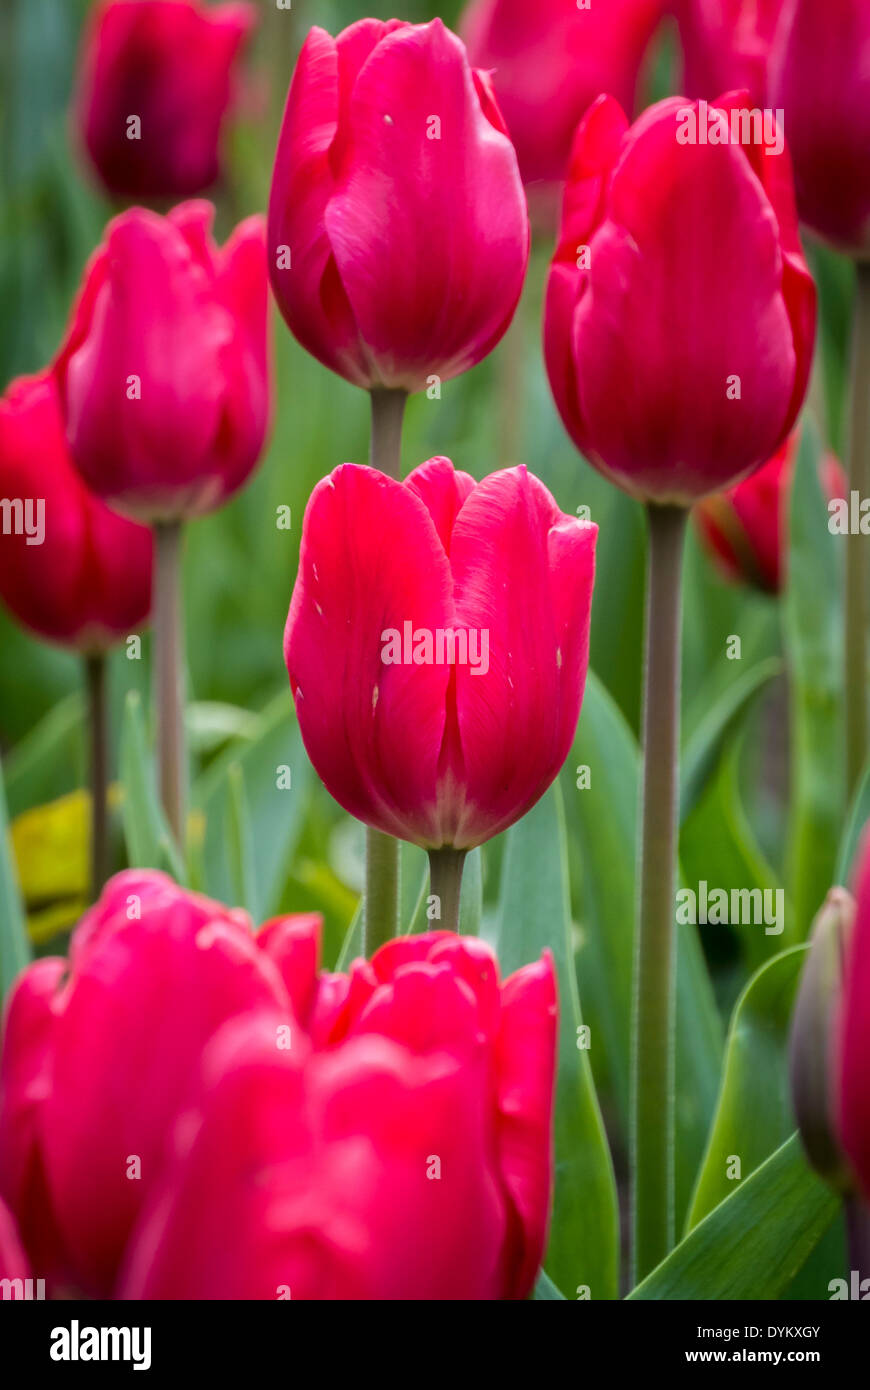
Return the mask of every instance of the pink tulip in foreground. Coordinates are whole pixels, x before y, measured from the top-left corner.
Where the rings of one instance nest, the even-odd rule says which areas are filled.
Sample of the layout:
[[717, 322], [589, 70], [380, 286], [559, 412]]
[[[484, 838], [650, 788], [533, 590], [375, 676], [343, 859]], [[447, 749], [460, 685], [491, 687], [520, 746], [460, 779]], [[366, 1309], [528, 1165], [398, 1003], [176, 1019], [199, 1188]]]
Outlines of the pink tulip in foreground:
[[303, 527], [299, 572], [285, 630], [285, 655], [303, 738], [315, 768], [339, 804], [372, 827], [433, 849], [448, 845], [465, 851], [518, 821], [546, 790], [563, 764], [574, 735], [585, 681], [597, 528], [561, 513], [546, 488], [522, 467], [494, 473], [479, 484], [441, 457], [421, 465], [401, 484], [366, 467], [344, 464], [319, 484], [309, 500]]
[[580, 118], [602, 92], [612, 93], [628, 111], [634, 110], [640, 66], [663, 13], [663, 0], [621, 0], [581, 7], [573, 0], [472, 0], [465, 10], [461, 28], [473, 65], [491, 72], [493, 86], [516, 149], [523, 181], [538, 193], [553, 192], [565, 175], [574, 131]]
[[31, 1266], [50, 1281], [50, 1288], [136, 1298], [523, 1298], [530, 1290], [543, 1254], [550, 1202], [556, 1026], [555, 977], [548, 954], [500, 984], [496, 959], [485, 944], [443, 932], [396, 940], [343, 976], [318, 974], [319, 926], [314, 917], [275, 919], [254, 936], [245, 917], [178, 888], [162, 874], [132, 870], [114, 878], [73, 937], [69, 973], [61, 960], [41, 960], [22, 975], [8, 1005], [0, 1073], [0, 1193], [17, 1221]]
[[53, 375], [49, 372], [13, 382], [0, 400], [0, 496], [9, 501], [13, 525], [0, 538], [0, 597], [16, 618], [42, 637], [89, 653], [100, 652], [139, 627], [148, 617], [151, 602], [152, 540], [149, 530], [112, 511], [85, 486], [70, 459]]
[[327, 366], [361, 387], [421, 390], [432, 376], [446, 381], [486, 357], [505, 332], [518, 301], [528, 259], [528, 219], [515, 154], [485, 75], [471, 69], [462, 42], [437, 19], [422, 25], [364, 19], [334, 38], [316, 26], [308, 34], [293, 75], [278, 146], [269, 206], [269, 264], [272, 287], [284, 318], [302, 345]]
[[779, 18], [789, 0], [676, 0], [684, 57], [684, 87], [690, 97], [712, 100], [723, 91], [746, 89], [753, 104], [763, 108], [767, 95], [768, 68], [773, 40]]
[[186, 518], [215, 509], [245, 482], [260, 457], [268, 423], [267, 296], [262, 223], [256, 216], [240, 224], [223, 248], [216, 247], [210, 232], [215, 209], [205, 201], [181, 204], [164, 217], [137, 207], [113, 220], [86, 271], [66, 343], [58, 359], [57, 371], [72, 456], [86, 483], [108, 502], [140, 520], [162, 521]]
[[853, 926], [845, 955], [842, 1015], [838, 1038], [839, 1066], [834, 1091], [836, 1097], [839, 1136], [856, 1176], [865, 1201], [870, 1202], [870, 1091], [867, 1083], [870, 1072], [870, 843], [865, 837], [857, 869], [854, 890], [857, 908]]
[[815, 291], [799, 242], [787, 152], [742, 142], [744, 97], [730, 95], [708, 109], [675, 97], [651, 107], [631, 128], [616, 101], [602, 97], [578, 128], [567, 183], [560, 238], [548, 283], [544, 338], [550, 384], [567, 430], [587, 458], [621, 488], [641, 500], [687, 506], [705, 494], [729, 486], [773, 455], [787, 438], [805, 395], [815, 332]]
[[841, 250], [864, 259], [870, 254], [870, 9], [864, 0], [839, 0], [834, 10], [823, 0], [787, 0], [772, 55], [769, 100], [782, 109], [794, 164], [798, 209], [802, 222]]
[[255, 6], [245, 3], [201, 4], [196, 0], [103, 0], [94, 12], [84, 40], [77, 115], [84, 144], [102, 182], [111, 194], [140, 199], [170, 200], [202, 192], [215, 182], [220, 172], [219, 145], [221, 130], [233, 93], [234, 68], [244, 42], [256, 19]]

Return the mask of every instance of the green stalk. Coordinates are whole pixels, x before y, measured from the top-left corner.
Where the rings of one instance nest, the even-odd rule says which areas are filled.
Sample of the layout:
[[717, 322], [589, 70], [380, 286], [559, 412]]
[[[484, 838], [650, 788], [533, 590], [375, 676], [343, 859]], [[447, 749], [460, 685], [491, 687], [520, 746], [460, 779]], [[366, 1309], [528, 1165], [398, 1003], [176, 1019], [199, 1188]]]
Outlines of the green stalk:
[[185, 850], [186, 744], [184, 722], [184, 648], [181, 585], [181, 565], [183, 534], [181, 521], [155, 523], [154, 634], [154, 679], [160, 795], [170, 829], [182, 854]]
[[109, 862], [108, 817], [108, 792], [109, 770], [107, 697], [107, 658], [105, 652], [95, 652], [84, 657], [87, 695], [90, 752], [89, 769], [91, 800], [91, 900], [96, 901], [108, 876]]
[[[397, 935], [399, 928], [399, 841], [372, 827], [367, 827], [366, 838], [365, 928], [364, 937], [365, 956], [369, 957], [386, 941]], [[371, 391], [371, 429], [369, 462], [372, 467], [396, 479], [401, 478], [401, 431], [407, 395], [405, 391], [376, 388]]]
[[[867, 646], [869, 557], [867, 536], [851, 533], [851, 527], [846, 539], [845, 618], [844, 625], [845, 663], [846, 793], [850, 802], [860, 780], [867, 757]], [[870, 496], [870, 263], [858, 263], [853, 348], [852, 352], [848, 444], [848, 469], [850, 490], [858, 493], [861, 501]]]
[[440, 917], [435, 924], [439, 929], [458, 932], [459, 928], [462, 874], [467, 851], [447, 846], [436, 850], [429, 850], [430, 880], [430, 893], [439, 899]]
[[681, 568], [687, 511], [681, 507], [649, 505], [649, 541], [643, 724], [643, 770], [637, 931], [635, 947], [634, 1004], [632, 1047], [632, 1101], [631, 1154], [634, 1280], [641, 1280], [666, 1256], [674, 1241], [674, 989], [675, 967], [675, 871], [677, 847], [680, 688]]

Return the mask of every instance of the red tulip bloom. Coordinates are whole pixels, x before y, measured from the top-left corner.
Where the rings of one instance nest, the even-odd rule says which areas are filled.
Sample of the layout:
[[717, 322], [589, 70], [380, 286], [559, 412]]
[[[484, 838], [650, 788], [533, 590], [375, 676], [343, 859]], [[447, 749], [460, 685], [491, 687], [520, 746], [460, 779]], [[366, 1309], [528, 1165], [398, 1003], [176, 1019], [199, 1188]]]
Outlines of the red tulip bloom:
[[564, 179], [576, 125], [587, 109], [604, 91], [613, 94], [627, 111], [634, 110], [640, 66], [663, 12], [663, 0], [606, 0], [583, 9], [573, 0], [473, 0], [466, 9], [462, 29], [473, 65], [491, 71], [493, 86], [516, 149], [524, 183], [541, 185], [541, 193]]
[[755, 134], [743, 97], [733, 95], [708, 108], [672, 98], [653, 106], [631, 128], [618, 104], [608, 97], [597, 102], [578, 129], [567, 183], [560, 238], [548, 281], [545, 321], [545, 352], [551, 387], [568, 432], [590, 461], [627, 492], [641, 500], [688, 505], [707, 493], [730, 486], [777, 451], [791, 431], [806, 390], [815, 333], [815, 289], [800, 248], [787, 152], [743, 141]]
[[[766, 464], [728, 491], [702, 500], [692, 512], [706, 547], [727, 579], [751, 585], [767, 593], [780, 593], [785, 586], [788, 539], [788, 509], [799, 438], [796, 432]], [[832, 453], [821, 460], [820, 471], [822, 485], [829, 498], [847, 496], [848, 487], [841, 465]]]
[[129, 1235], [160, 1171], [176, 1112], [192, 1097], [203, 1049], [219, 1025], [247, 1010], [291, 1011], [287, 982], [292, 979], [291, 938], [311, 935], [317, 923], [311, 917], [274, 924], [263, 950], [246, 916], [179, 888], [162, 874], [140, 869], [116, 875], [74, 933], [69, 962], [46, 957], [23, 973], [9, 998], [0, 1066], [0, 1193], [14, 1213], [35, 1268], [57, 1288], [70, 1287], [101, 1297], [110, 1295]]
[[255, 216], [239, 225], [223, 249], [210, 236], [214, 209], [205, 201], [176, 206], [166, 218], [137, 207], [113, 220], [86, 270], [82, 290], [57, 368], [71, 454], [86, 483], [99, 495], [128, 514], [149, 521], [185, 518], [215, 509], [245, 482], [261, 454], [268, 423], [267, 296], [262, 221]]
[[147, 619], [151, 603], [152, 539], [149, 530], [113, 512], [85, 486], [70, 459], [53, 375], [49, 372], [15, 381], [0, 400], [0, 589], [0, 597], [17, 619], [42, 637], [92, 653], [103, 649], [140, 627]]
[[340, 805], [371, 826], [430, 848], [476, 846], [516, 821], [538, 800], [560, 770], [574, 736], [586, 676], [596, 528], [561, 513], [546, 488], [522, 467], [494, 473], [479, 484], [440, 457], [421, 465], [402, 484], [367, 467], [342, 465], [316, 487], [306, 510], [298, 575], [285, 632], [285, 655], [304, 743], [319, 775]]
[[98, 6], [87, 29], [82, 54], [77, 116], [84, 144], [102, 182], [111, 194], [138, 199], [173, 200], [202, 192], [215, 182], [220, 173], [219, 148], [221, 130], [233, 93], [234, 70], [244, 42], [257, 17], [254, 5], [243, 3], [201, 5], [190, 0], [108, 0]]
[[176, 1139], [176, 1156], [131, 1249], [119, 1293], [130, 1299], [523, 1299], [532, 1287], [545, 1244], [551, 1185], [551, 1129], [556, 1030], [555, 980], [549, 956], [500, 982], [493, 952], [478, 940], [436, 933], [392, 941], [340, 980], [341, 1006], [333, 1002], [331, 1028], [315, 1050], [303, 1034], [285, 1051], [275, 1047], [282, 1016], [259, 1013], [227, 1025], [206, 1052], [199, 1105]]
[[866, 1200], [870, 1202], [870, 1089], [867, 1084], [870, 1073], [870, 842], [866, 837], [859, 860], [854, 890], [857, 907], [854, 923], [847, 947], [844, 970], [843, 1000], [838, 1043], [839, 1066], [834, 1088], [837, 1106], [839, 1136]]
[[865, 0], [839, 0], [834, 10], [822, 0], [788, 0], [771, 59], [770, 100], [782, 109], [794, 164], [798, 211], [807, 226], [845, 252], [865, 258], [870, 252], [870, 11]]
[[365, 19], [334, 38], [314, 27], [303, 45], [290, 88], [276, 158], [269, 207], [269, 256], [271, 283], [282, 314], [299, 342], [323, 363], [359, 386], [420, 390], [433, 375], [445, 380], [463, 372], [489, 353], [507, 329], [520, 294], [528, 256], [528, 218], [515, 154], [485, 75], [471, 70], [462, 42], [437, 19], [423, 25]]
[[787, 0], [678, 0], [678, 15], [685, 60], [684, 69], [684, 87], [690, 97], [713, 99], [721, 92], [739, 89], [748, 91], [752, 103], [762, 107], [766, 102], [768, 67], [773, 40], [779, 18]]

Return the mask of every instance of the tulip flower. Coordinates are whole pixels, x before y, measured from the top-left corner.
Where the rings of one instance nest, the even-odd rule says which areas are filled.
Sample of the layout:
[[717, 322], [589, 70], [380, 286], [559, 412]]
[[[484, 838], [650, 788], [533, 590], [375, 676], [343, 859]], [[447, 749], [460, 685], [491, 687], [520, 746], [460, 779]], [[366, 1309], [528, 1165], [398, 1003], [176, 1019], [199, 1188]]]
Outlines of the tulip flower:
[[171, 200], [201, 193], [216, 181], [220, 172], [219, 149], [221, 131], [233, 95], [234, 71], [245, 40], [256, 21], [255, 6], [245, 3], [203, 5], [191, 0], [105, 0], [96, 9], [85, 33], [76, 115], [85, 148], [102, 183], [111, 195], [142, 200]]
[[179, 888], [163, 874], [140, 869], [115, 875], [73, 935], [69, 961], [42, 958], [20, 976], [8, 1003], [0, 1068], [0, 1194], [15, 1216], [34, 1265], [57, 1289], [69, 1288], [104, 1297], [111, 1293], [131, 1230], [156, 1183], [177, 1112], [193, 1095], [203, 1048], [222, 1023], [247, 1010], [292, 1013], [293, 941], [316, 933], [318, 921], [308, 916], [272, 924], [262, 948], [246, 915]]
[[151, 603], [152, 537], [148, 529], [112, 511], [84, 485], [70, 458], [54, 379], [51, 371], [13, 382], [0, 401], [0, 494], [3, 498], [3, 533], [0, 545], [0, 597], [16, 618], [38, 635], [82, 652], [88, 691], [91, 744], [91, 844], [93, 889], [98, 892], [106, 876], [108, 845], [106, 801], [108, 760], [105, 687], [107, 649], [147, 621]]
[[[784, 589], [786, 579], [788, 507], [799, 440], [796, 432], [766, 464], [726, 492], [703, 499], [694, 509], [693, 515], [704, 544], [726, 579], [748, 584], [764, 592], [778, 594]], [[829, 499], [845, 497], [848, 486], [837, 457], [828, 452], [820, 462], [820, 481]]]
[[[522, 467], [496, 472], [478, 484], [442, 457], [424, 463], [401, 484], [365, 467], [344, 464], [316, 486], [305, 513], [299, 569], [285, 631], [285, 655], [302, 736], [312, 763], [336, 801], [367, 824], [437, 852], [464, 852], [507, 828], [532, 806], [555, 778], [573, 741], [586, 675], [596, 527], [562, 514], [544, 486]], [[451, 901], [447, 920], [452, 921], [458, 904]]]
[[684, 57], [684, 87], [690, 97], [713, 99], [722, 91], [747, 90], [752, 104], [762, 107], [766, 100], [769, 60], [776, 27], [787, 0], [678, 0], [677, 10]]
[[[870, 435], [866, 407], [870, 384], [870, 12], [864, 0], [840, 0], [834, 15], [820, 0], [788, 0], [771, 57], [770, 98], [783, 112], [794, 162], [798, 210], [805, 225], [856, 261], [856, 306], [850, 394], [847, 467], [850, 489], [863, 499], [870, 495]], [[868, 751], [866, 595], [870, 586], [870, 562], [864, 536], [849, 534], [845, 545], [844, 677], [847, 805], [851, 801], [863, 773]]]
[[488, 354], [503, 335], [518, 303], [529, 251], [528, 219], [516, 157], [485, 75], [471, 70], [462, 42], [437, 19], [422, 25], [364, 19], [334, 38], [315, 26], [307, 36], [293, 76], [278, 145], [269, 206], [269, 254], [272, 289], [288, 325], [303, 346], [327, 366], [361, 387], [419, 391], [437, 376], [442, 382], [468, 369]]
[[664, 10], [663, 0], [624, 0], [581, 8], [574, 0], [538, 0], [534, 6], [523, 0], [473, 0], [466, 8], [461, 27], [473, 65], [491, 71], [493, 87], [517, 151], [521, 174], [538, 211], [548, 214], [563, 180], [577, 123], [602, 92], [612, 93], [629, 112], [634, 109], [641, 64]]
[[850, 1251], [850, 1268], [859, 1272], [859, 1277], [870, 1278], [870, 1098], [867, 1081], [870, 1058], [870, 839], [865, 828], [854, 875], [854, 893], [853, 918], [841, 954], [842, 981], [841, 994], [835, 997], [840, 1019], [835, 1041], [837, 1063], [831, 1088], [839, 1141], [851, 1168], [851, 1187], [841, 1180], [840, 1187], [846, 1191], [845, 1215]]
[[304, 1034], [283, 1051], [275, 1047], [282, 1015], [259, 1012], [227, 1024], [206, 1050], [198, 1103], [184, 1128], [177, 1128], [175, 1155], [133, 1240], [120, 1285], [120, 1297], [136, 1299], [521, 1299], [529, 1294], [544, 1250], [553, 1166], [551, 1132], [556, 1029], [555, 980], [549, 955], [500, 982], [493, 952], [478, 940], [437, 933], [391, 941], [368, 962], [356, 962], [321, 1022], [319, 1045]]
[[5, 1203], [0, 1198], [0, 1281], [11, 1280], [15, 1288], [15, 1281], [20, 1281], [21, 1292], [11, 1296], [24, 1297], [26, 1285], [24, 1281], [30, 1279], [30, 1267], [21, 1245], [15, 1223]]
[[262, 223], [256, 216], [240, 224], [222, 249], [210, 236], [214, 210], [207, 201], [181, 204], [164, 217], [137, 207], [110, 222], [104, 241], [90, 261], [56, 369], [72, 458], [86, 483], [114, 507], [155, 526], [156, 554], [155, 627], [161, 791], [172, 831], [183, 844], [186, 766], [181, 705], [182, 648], [180, 602], [181, 521], [217, 508], [247, 480], [263, 449], [269, 411], [267, 348], [267, 291]]
[[643, 728], [644, 757], [635, 994], [632, 1159], [635, 1275], [642, 1278], [666, 1256], [673, 1243], [672, 1149], [673, 913], [677, 826], [681, 565], [687, 508], [705, 494], [732, 486], [779, 450], [791, 432], [806, 389], [815, 331], [815, 289], [800, 248], [788, 158], [780, 130], [737, 93], [711, 105], [671, 98], [647, 110], [631, 128], [618, 103], [607, 95], [595, 103], [577, 129], [567, 180], [560, 236], [548, 281], [543, 337], [552, 392], [569, 433], [594, 466], [647, 507], [650, 534]]

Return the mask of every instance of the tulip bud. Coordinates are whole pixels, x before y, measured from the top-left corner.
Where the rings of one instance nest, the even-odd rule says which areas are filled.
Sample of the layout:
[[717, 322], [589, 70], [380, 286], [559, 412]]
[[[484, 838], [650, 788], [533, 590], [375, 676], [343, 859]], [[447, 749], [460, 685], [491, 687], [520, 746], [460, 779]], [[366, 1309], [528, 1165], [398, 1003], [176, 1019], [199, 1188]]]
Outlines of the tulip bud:
[[804, 967], [794, 1012], [790, 1038], [790, 1076], [793, 1105], [803, 1145], [811, 1165], [835, 1188], [846, 1191], [851, 1183], [848, 1165], [837, 1137], [834, 1078], [837, 1066], [837, 1032], [843, 997], [843, 964], [855, 918], [855, 901], [844, 888], [831, 889], [814, 922], [811, 947]]
[[471, 0], [460, 25], [474, 66], [492, 72], [493, 86], [517, 152], [521, 175], [535, 206], [544, 212], [555, 202], [567, 166], [573, 134], [581, 117], [602, 92], [611, 93], [628, 112], [634, 110], [640, 67], [664, 8], [662, 0], [631, 0], [580, 7], [575, 0], [537, 0], [533, 6], [526, 0]]
[[84, 485], [69, 456], [54, 379], [50, 372], [13, 382], [0, 401], [0, 493], [3, 511], [0, 541], [0, 597], [17, 619], [42, 637], [90, 653], [100, 651], [140, 627], [147, 620], [151, 604], [152, 538], [149, 530], [113, 512]]
[[496, 472], [480, 483], [436, 457], [398, 483], [370, 468], [346, 464], [319, 483], [311, 497], [304, 518], [299, 570], [285, 631], [285, 655], [303, 740], [317, 773], [342, 807], [375, 828], [430, 848], [470, 849], [508, 827], [533, 805], [558, 774], [574, 736], [585, 681], [597, 527], [562, 514], [544, 486], [523, 467]]
[[855, 888], [856, 912], [845, 954], [845, 973], [838, 1039], [838, 1058], [836, 1093], [838, 1134], [858, 1181], [858, 1185], [865, 1201], [870, 1201], [870, 1059], [870, 837], [865, 829], [863, 846], [859, 854]]
[[257, 19], [253, 4], [234, 3], [203, 6], [190, 0], [108, 0], [98, 6], [87, 29], [82, 52], [77, 114], [85, 147], [105, 188], [115, 196], [148, 200], [172, 200], [200, 193], [215, 183], [220, 171], [219, 144], [221, 128], [232, 97], [233, 71], [245, 39]]
[[364, 19], [334, 38], [315, 26], [304, 43], [291, 84], [278, 146], [269, 205], [269, 266], [273, 291], [288, 326], [303, 346], [327, 366], [358, 385], [415, 391], [463, 372], [489, 353], [505, 332], [520, 296], [529, 250], [528, 216], [514, 151], [485, 75], [471, 70], [462, 42], [437, 19], [422, 25]]
[[631, 128], [617, 103], [604, 96], [592, 107], [577, 131], [567, 182], [560, 238], [549, 276], [545, 320], [545, 352], [551, 387], [567, 430], [588, 459], [615, 483], [640, 500], [688, 506], [705, 494], [730, 486], [781, 448], [793, 425], [806, 390], [815, 332], [815, 288], [800, 249], [787, 156], [777, 129], [766, 128], [774, 143], [764, 149], [752, 143], [760, 128], [748, 116], [745, 97], [737, 94], [709, 106], [673, 97], [647, 110]]
[[177, 520], [214, 510], [245, 482], [260, 456], [268, 423], [267, 292], [261, 219], [254, 217], [239, 225], [223, 249], [216, 246], [210, 232], [215, 209], [207, 201], [181, 204], [164, 217], [137, 207], [110, 222], [105, 238], [88, 265], [68, 336], [56, 366], [72, 459], [87, 484], [112, 505], [142, 521]]
[[770, 62], [770, 102], [782, 109], [794, 166], [798, 211], [804, 223], [839, 249], [859, 258], [870, 254], [870, 9], [865, 0], [839, 0], [833, 15], [827, 0], [790, 0], [776, 35]]
[[677, 12], [684, 56], [684, 87], [690, 97], [712, 99], [722, 91], [747, 90], [753, 105], [763, 106], [766, 98], [767, 71], [774, 34], [786, 0], [679, 0]]
[[[788, 539], [788, 508], [799, 438], [796, 432], [767, 463], [731, 489], [704, 499], [693, 509], [693, 516], [703, 542], [726, 579], [749, 584], [766, 593], [780, 593], [785, 586]], [[822, 488], [829, 500], [847, 495], [848, 487], [840, 462], [829, 452], [820, 459], [819, 475]]]

